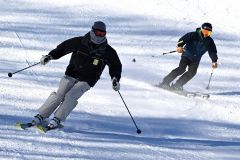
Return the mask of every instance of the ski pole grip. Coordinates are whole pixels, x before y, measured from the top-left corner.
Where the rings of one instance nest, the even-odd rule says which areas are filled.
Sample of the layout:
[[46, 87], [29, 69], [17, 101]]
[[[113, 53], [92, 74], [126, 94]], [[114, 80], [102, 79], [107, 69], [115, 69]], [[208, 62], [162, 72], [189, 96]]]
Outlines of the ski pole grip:
[[112, 80], [112, 84], [114, 87], [117, 86], [117, 79], [114, 77]]
[[115, 80], [114, 79], [113, 84], [114, 87], [117, 86], [117, 81]]

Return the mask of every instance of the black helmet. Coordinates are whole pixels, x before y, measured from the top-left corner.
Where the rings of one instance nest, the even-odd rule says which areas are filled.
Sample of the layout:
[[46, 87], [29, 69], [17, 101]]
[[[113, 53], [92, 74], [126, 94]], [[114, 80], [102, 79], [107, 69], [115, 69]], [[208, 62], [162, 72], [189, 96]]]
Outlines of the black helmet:
[[212, 31], [212, 24], [207, 22], [202, 24], [202, 29], [206, 29], [207, 30]]

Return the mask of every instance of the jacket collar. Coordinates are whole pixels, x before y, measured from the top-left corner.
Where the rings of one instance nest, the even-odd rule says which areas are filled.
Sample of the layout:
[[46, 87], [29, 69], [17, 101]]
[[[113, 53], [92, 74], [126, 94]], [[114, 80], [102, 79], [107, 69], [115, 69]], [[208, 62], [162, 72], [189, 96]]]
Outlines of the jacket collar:
[[196, 31], [198, 35], [201, 40], [206, 40], [210, 38], [211, 37], [205, 37], [207, 38], [204, 37], [202, 32], [201, 29], [202, 28], [196, 28]]
[[82, 40], [82, 44], [86, 46], [91, 50], [100, 49], [105, 49], [108, 42], [107, 43], [107, 39], [105, 42], [98, 45], [92, 43], [91, 40], [90, 36], [90, 32], [86, 33], [88, 34], [85, 34]]

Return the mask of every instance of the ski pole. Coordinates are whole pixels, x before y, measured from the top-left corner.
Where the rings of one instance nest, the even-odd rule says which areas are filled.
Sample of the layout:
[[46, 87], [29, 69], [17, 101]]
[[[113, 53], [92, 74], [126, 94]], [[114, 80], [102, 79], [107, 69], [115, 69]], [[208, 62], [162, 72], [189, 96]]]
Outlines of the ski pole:
[[12, 77], [12, 75], [27, 69], [39, 64], [41, 63], [39, 62], [37, 63], [36, 63], [30, 66], [17, 71], [12, 73], [10, 72], [8, 73], [8, 77]]
[[[162, 55], [171, 54], [171, 53], [175, 53], [177, 51], [171, 51], [169, 52], [164, 52]], [[152, 55], [152, 57], [156, 57], [161, 56], [161, 55]]]
[[207, 89], [209, 89], [210, 83], [213, 73], [213, 68], [209, 79], [209, 80], [208, 84], [206, 88]]
[[175, 50], [168, 52], [162, 54], [164, 55], [172, 53], [175, 53], [177, 51]]
[[120, 92], [118, 91], [119, 94], [128, 112], [137, 130], [137, 133], [140, 134], [141, 134], [141, 130], [137, 127], [136, 123], [129, 110]]

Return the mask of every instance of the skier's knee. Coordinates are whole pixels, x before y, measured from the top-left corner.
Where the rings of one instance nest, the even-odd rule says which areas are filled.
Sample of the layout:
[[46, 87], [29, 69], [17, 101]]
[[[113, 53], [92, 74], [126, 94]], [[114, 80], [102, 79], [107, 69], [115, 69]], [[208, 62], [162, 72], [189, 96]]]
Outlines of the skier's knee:
[[75, 94], [71, 92], [69, 92], [65, 95], [64, 99], [65, 101], [68, 100], [73, 101], [77, 101], [80, 96], [76, 95], [76, 92]]
[[50, 98], [55, 100], [56, 101], [60, 101], [61, 103], [62, 99], [63, 101], [64, 95], [58, 94], [56, 92], [52, 92], [49, 97]]
[[71, 100], [73, 101], [67, 100], [69, 101], [64, 101], [60, 107], [59, 107], [55, 113], [55, 117], [58, 117], [61, 121], [65, 121], [67, 117], [76, 106], [77, 106], [78, 102], [77, 100]]
[[183, 74], [186, 70], [185, 68], [181, 68], [179, 67], [173, 70], [177, 75], [179, 75]]
[[187, 76], [189, 80], [193, 78], [196, 74], [196, 72], [192, 72], [188, 71], [187, 73], [186, 71], [186, 78]]
[[188, 73], [190, 77], [194, 77], [196, 75], [197, 71], [193, 70], [191, 71], [188, 72]]
[[86, 89], [82, 88], [84, 89], [80, 89], [76, 92], [77, 91], [71, 91], [71, 90], [65, 95], [64, 100], [78, 101], [77, 100], [88, 90]]

